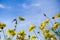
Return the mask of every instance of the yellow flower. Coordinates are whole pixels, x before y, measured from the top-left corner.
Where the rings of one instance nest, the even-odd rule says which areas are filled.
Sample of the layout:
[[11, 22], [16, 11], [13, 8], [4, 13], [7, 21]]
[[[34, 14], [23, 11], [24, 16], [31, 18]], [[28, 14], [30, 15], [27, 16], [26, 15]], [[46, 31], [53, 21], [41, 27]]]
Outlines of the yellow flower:
[[44, 29], [44, 31], [43, 29], [44, 33], [48, 33], [49, 31], [49, 29]]
[[24, 37], [19, 35], [18, 35], [16, 39], [17, 40], [24, 40]]
[[31, 40], [29, 38], [25, 38], [25, 40]]
[[38, 27], [42, 30], [43, 30], [46, 24], [44, 23], [43, 23]]
[[16, 38], [16, 40], [21, 40], [18, 38]]
[[32, 39], [38, 38], [37, 37], [36, 35], [32, 35], [31, 38]]
[[50, 39], [52, 40], [58, 40], [54, 37], [52, 38]]
[[54, 34], [50, 32], [49, 32], [45, 34], [44, 33], [45, 38], [50, 38], [54, 37]]
[[34, 40], [36, 39], [32, 39], [30, 40]]
[[24, 21], [25, 19], [22, 17], [18, 16], [18, 20]]
[[46, 24], [49, 23], [49, 20], [47, 19], [42, 22]]
[[57, 14], [51, 18], [54, 19], [60, 17], [60, 13]]
[[54, 37], [54, 34], [50, 32], [49, 31], [49, 36], [50, 38]]
[[32, 24], [31, 24], [29, 28], [28, 29], [29, 31], [33, 31], [34, 30], [36, 26]]
[[42, 31], [43, 30], [47, 23], [48, 25], [49, 21], [48, 19], [47, 19], [43, 21], [39, 27]]
[[49, 37], [49, 33], [47, 33], [43, 35], [45, 36], [43, 37], [48, 38]]
[[12, 36], [13, 36], [17, 33], [13, 30], [15, 29], [8, 29], [6, 33]]
[[16, 38], [16, 40], [25, 40], [22, 38]]
[[21, 30], [17, 33], [18, 35], [16, 39], [17, 40], [24, 40], [26, 34], [24, 30]]
[[26, 34], [24, 30], [20, 30], [18, 33], [18, 35], [25, 36]]
[[5, 24], [1, 22], [0, 23], [0, 28], [2, 29], [6, 27], [6, 24]]
[[56, 21], [52, 27], [52, 29], [54, 29], [58, 28], [58, 24], [59, 25]]

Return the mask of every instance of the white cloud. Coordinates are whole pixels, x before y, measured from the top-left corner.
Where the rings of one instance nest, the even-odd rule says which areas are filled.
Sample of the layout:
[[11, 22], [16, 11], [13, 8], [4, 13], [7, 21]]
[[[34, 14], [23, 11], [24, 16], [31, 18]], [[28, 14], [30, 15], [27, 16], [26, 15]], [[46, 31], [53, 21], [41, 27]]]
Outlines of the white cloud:
[[1, 4], [0, 3], [0, 8], [5, 8], [5, 6]]
[[36, 4], [32, 4], [32, 6], [39, 7], [40, 5], [40, 3], [34, 3]]
[[0, 4], [0, 8], [7, 9], [9, 10], [13, 8], [11, 7], [6, 5]]
[[25, 3], [23, 3], [22, 6], [23, 8], [27, 9], [35, 7], [40, 7], [40, 3], [33, 3], [29, 5], [28, 5]]
[[27, 9], [28, 8], [30, 7], [26, 4], [24, 3], [23, 2], [22, 7]]

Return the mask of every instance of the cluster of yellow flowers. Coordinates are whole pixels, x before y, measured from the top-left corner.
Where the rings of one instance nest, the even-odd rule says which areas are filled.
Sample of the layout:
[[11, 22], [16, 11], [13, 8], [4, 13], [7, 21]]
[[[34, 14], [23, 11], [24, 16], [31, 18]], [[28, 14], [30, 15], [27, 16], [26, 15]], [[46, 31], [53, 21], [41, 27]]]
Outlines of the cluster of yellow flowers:
[[[48, 39], [49, 40], [48, 38], [50, 38], [52, 40], [57, 40], [56, 36], [55, 38], [55, 33], [53, 31], [52, 33], [50, 28], [49, 30], [46, 26], [47, 25], [50, 23], [50, 19], [47, 19], [45, 20], [41, 23], [39, 27], [36, 27], [36, 25], [32, 24], [30, 24], [29, 28], [28, 26], [28, 30], [29, 32], [33, 31], [34, 33], [34, 35], [29, 35], [27, 39], [26, 37], [27, 33], [26, 34], [25, 30], [21, 30], [18, 32], [17, 33], [15, 29], [9, 29], [6, 31], [6, 35], [7, 34], [13, 37], [16, 35], [16, 40], [32, 40], [41, 39], [37, 37], [41, 37], [37, 35], [37, 32], [35, 32], [35, 29], [37, 28], [41, 29], [39, 31], [42, 31], [42, 33], [46, 40]], [[58, 28], [60, 24], [57, 22], [56, 22], [52, 25], [52, 29], [54, 29], [52, 31], [56, 29]], [[7, 25], [1, 22], [0, 23], [0, 29], [4, 29], [6, 26]], [[51, 18], [54, 19], [60, 17], [60, 14], [59, 13], [54, 16]], [[22, 21], [26, 20], [22, 17], [18, 16], [18, 20]], [[48, 16], [44, 14], [46, 17]], [[15, 27], [17, 25], [16, 23]], [[15, 20], [17, 21], [16, 18]], [[39, 32], [38, 33], [41, 34]], [[11, 38], [10, 40], [12, 40]], [[46, 28], [45, 29], [45, 27], [46, 27]], [[59, 35], [59, 37], [60, 37], [60, 36]]]
[[1, 22], [0, 23], [0, 29], [2, 29], [6, 27], [6, 24], [5, 24]]
[[33, 40], [34, 40], [38, 37], [36, 35], [32, 35], [31, 38]]
[[52, 39], [50, 40], [57, 40], [55, 36], [55, 34], [53, 34], [53, 33], [48, 30], [50, 29], [43, 29], [42, 33], [43, 32], [42, 34], [44, 35], [45, 39], [50, 38]]

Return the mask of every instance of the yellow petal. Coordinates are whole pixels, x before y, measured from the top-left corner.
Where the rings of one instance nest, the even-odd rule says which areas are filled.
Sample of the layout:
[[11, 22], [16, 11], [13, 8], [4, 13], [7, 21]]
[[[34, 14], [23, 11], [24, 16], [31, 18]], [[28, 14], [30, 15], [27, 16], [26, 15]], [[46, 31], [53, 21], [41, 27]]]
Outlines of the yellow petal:
[[36, 26], [32, 24], [31, 24], [29, 28], [28, 29], [29, 31], [33, 31], [34, 30]]
[[18, 20], [24, 21], [25, 19], [22, 17], [18, 16]]

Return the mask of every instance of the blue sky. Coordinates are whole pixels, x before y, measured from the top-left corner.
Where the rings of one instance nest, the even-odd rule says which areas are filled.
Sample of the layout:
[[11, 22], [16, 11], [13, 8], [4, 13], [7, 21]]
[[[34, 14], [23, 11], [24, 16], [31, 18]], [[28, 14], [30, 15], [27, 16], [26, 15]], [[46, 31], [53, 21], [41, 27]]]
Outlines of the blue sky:
[[[19, 17], [17, 16], [21, 16], [25, 18], [25, 21], [24, 22], [20, 22], [17, 27], [18, 30], [16, 31], [23, 29], [28, 33], [28, 36], [30, 34], [27, 29], [28, 29], [29, 25], [32, 24], [36, 24], [34, 25], [39, 26], [41, 22], [45, 19], [46, 19], [43, 15], [43, 13], [46, 13], [49, 18], [50, 16], [50, 18], [57, 13], [60, 13], [60, 5], [59, 7], [60, 3], [60, 0], [0, 0], [0, 21], [1, 21], [7, 24], [7, 28], [5, 30], [9, 28], [13, 28], [14, 25], [10, 22], [13, 20], [13, 19]], [[32, 32], [31, 32], [32, 34], [34, 33]], [[59, 20], [58, 19], [58, 21], [59, 21]], [[43, 39], [42, 38], [42, 40], [43, 40]]]

